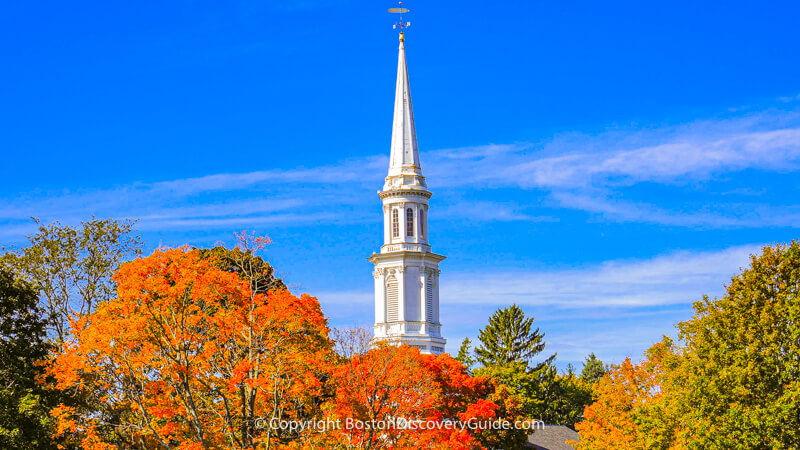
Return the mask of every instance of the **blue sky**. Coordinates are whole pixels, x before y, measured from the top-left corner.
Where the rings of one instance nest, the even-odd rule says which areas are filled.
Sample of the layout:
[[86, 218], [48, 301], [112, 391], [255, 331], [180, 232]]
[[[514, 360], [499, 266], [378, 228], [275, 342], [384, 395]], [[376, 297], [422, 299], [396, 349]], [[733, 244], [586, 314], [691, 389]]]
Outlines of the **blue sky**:
[[[494, 309], [516, 302], [534, 317], [561, 366], [580, 362], [591, 350], [608, 363], [634, 356], [691, 315], [691, 303], [706, 293], [715, 295], [761, 245], [795, 239], [800, 218], [800, 64], [797, 2], [501, 2], [409, 2], [407, 53], [423, 169], [432, 191], [430, 233], [434, 250], [449, 257], [442, 265], [442, 322], [452, 351], [464, 336], [475, 336]], [[0, 244], [19, 245], [33, 228], [29, 216], [75, 224], [92, 216], [137, 219], [149, 249], [161, 245], [233, 243], [232, 232], [246, 229], [270, 235], [275, 242], [266, 255], [295, 290], [318, 296], [333, 326], [372, 325], [372, 267], [365, 259], [381, 245], [379, 190], [387, 170], [398, 41], [388, 2], [306, 0], [277, 2], [138, 2], [127, 5], [104, 2], [18, 2], [4, 6], [0, 22], [0, 153]]]

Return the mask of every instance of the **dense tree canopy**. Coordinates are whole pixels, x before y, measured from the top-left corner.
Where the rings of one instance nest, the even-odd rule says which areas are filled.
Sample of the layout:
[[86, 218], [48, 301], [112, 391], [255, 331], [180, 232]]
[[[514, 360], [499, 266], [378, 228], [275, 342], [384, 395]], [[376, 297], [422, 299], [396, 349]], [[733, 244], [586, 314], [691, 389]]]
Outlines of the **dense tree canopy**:
[[800, 445], [800, 314], [800, 243], [795, 241], [790, 244], [765, 247], [761, 255], [751, 257], [751, 267], [733, 278], [723, 298], [711, 300], [707, 297], [695, 304], [696, 316], [679, 326], [684, 345], [684, 357], [675, 381], [686, 388], [686, 402], [691, 405], [684, 416], [689, 426], [689, 442], [722, 448], [734, 445], [761, 446], [768, 448], [791, 448]]
[[250, 291], [251, 281], [240, 278], [238, 273], [224, 270], [196, 250], [181, 248], [155, 251], [151, 256], [124, 264], [113, 278], [118, 286], [118, 298], [99, 304], [95, 312], [82, 318], [73, 331], [75, 335], [51, 367], [61, 389], [88, 389], [100, 414], [63, 406], [54, 411], [62, 431], [86, 447], [114, 444], [140, 448], [250, 448], [259, 443], [269, 444], [292, 438], [271, 426], [256, 427], [256, 418], [301, 419], [314, 415], [332, 354], [325, 320], [314, 297], [295, 297], [284, 289], [263, 293]]
[[217, 246], [210, 249], [199, 249], [201, 257], [209, 259], [220, 269], [238, 274], [242, 280], [247, 280], [250, 284], [250, 291], [256, 293], [266, 293], [271, 290], [288, 288], [281, 279], [275, 276], [274, 268], [257, 253], [272, 242], [267, 238], [254, 236], [242, 233], [237, 235], [238, 239], [238, 245], [232, 249], [222, 246]]
[[579, 450], [596, 450], [612, 448], [651, 449], [685, 448], [676, 439], [676, 431], [680, 425], [676, 418], [673, 400], [676, 394], [671, 385], [663, 383], [665, 371], [670, 364], [674, 363], [675, 357], [672, 340], [665, 338], [662, 342], [653, 346], [647, 353], [647, 358], [640, 364], [633, 364], [629, 357], [600, 379], [595, 388], [596, 401], [587, 407], [584, 412], [584, 420], [576, 425], [576, 430], [580, 432], [581, 440], [575, 447]]
[[767, 247], [728, 286], [724, 297], [695, 302], [695, 317], [679, 325], [679, 341], [666, 338], [651, 347], [638, 365], [629, 359], [607, 368], [592, 352], [578, 377], [571, 368], [560, 374], [552, 363], [555, 355], [539, 358], [545, 348], [544, 336], [517, 305], [496, 311], [480, 334], [478, 347], [472, 352], [470, 339], [463, 340], [458, 357], [425, 355], [408, 346], [372, 348], [367, 330], [339, 330], [330, 337], [326, 319], [314, 297], [290, 294], [269, 263], [257, 255], [270, 240], [243, 234], [236, 249], [161, 248], [147, 257], [120, 264], [138, 252], [138, 239], [130, 236], [130, 223], [94, 220], [76, 228], [43, 224], [28, 246], [0, 257], [0, 448], [178, 449], [265, 448], [523, 448], [525, 430], [407, 429], [286, 429], [279, 420], [353, 419], [366, 423], [398, 419], [448, 423], [455, 421], [531, 418], [575, 427], [581, 434], [577, 449], [796, 448], [800, 440], [800, 243]]
[[701, 448], [705, 449], [758, 448], [780, 449], [800, 447], [800, 319], [800, 242], [766, 247], [760, 255], [751, 256], [751, 266], [733, 278], [723, 297], [712, 300], [706, 296], [694, 305], [696, 313], [693, 318], [679, 325], [681, 342], [679, 346], [666, 338], [648, 350], [645, 361], [638, 365], [626, 360], [598, 381], [597, 401], [586, 409], [586, 420], [576, 425], [581, 434], [580, 449], [599, 449], [615, 443], [623, 443], [629, 448]]
[[39, 383], [43, 368], [38, 364], [46, 359], [51, 348], [46, 340], [45, 329], [46, 323], [42, 312], [37, 305], [38, 300], [35, 289], [26, 282], [16, 279], [12, 273], [0, 269], [0, 449], [41, 449], [56, 448], [50, 439], [51, 428], [46, 409], [47, 403], [51, 399], [47, 392]]
[[146, 449], [361, 448], [523, 448], [526, 431], [445, 428], [345, 429], [314, 430], [284, 427], [288, 419], [296, 423], [337, 418], [372, 422], [399, 418], [438, 422], [507, 419], [512, 422], [523, 415], [518, 401], [511, 391], [486, 378], [472, 377], [463, 365], [447, 355], [421, 355], [418, 350], [407, 346], [370, 348], [368, 336], [363, 330], [341, 330], [335, 333], [336, 342], [329, 338], [326, 319], [314, 297], [292, 295], [274, 275], [271, 266], [255, 254], [269, 242], [265, 239], [242, 235], [238, 249], [161, 248], [151, 255], [123, 264], [113, 277], [117, 297], [99, 302], [92, 313], [79, 315], [64, 348], [48, 366], [57, 389], [83, 396], [87, 401], [77, 404], [62, 403], [51, 410], [58, 436], [66, 446], [104, 450], [114, 448]]
[[384, 429], [345, 429], [326, 434], [322, 438], [326, 448], [351, 448], [374, 449], [384, 448], [407, 449], [427, 448], [436, 449], [523, 448], [526, 441], [526, 433], [522, 430], [508, 430], [425, 428], [427, 422], [443, 423], [450, 421], [489, 421], [504, 418], [512, 423], [520, 417], [520, 411], [515, 399], [502, 387], [497, 387], [486, 378], [470, 376], [463, 365], [448, 355], [422, 355], [416, 348], [405, 346], [398, 347], [386, 346], [356, 355], [336, 369], [333, 376], [336, 392], [333, 402], [335, 417], [344, 421], [349, 418], [369, 424], [390, 423], [395, 419], [419, 422], [420, 428], [391, 427]]

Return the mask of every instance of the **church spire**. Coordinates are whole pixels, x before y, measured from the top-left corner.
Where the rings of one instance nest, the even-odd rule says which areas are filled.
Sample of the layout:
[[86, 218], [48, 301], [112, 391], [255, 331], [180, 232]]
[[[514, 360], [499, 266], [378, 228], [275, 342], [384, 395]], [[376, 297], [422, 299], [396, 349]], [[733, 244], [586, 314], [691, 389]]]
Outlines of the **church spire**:
[[407, 65], [405, 53], [403, 32], [400, 36], [397, 79], [395, 95], [393, 126], [391, 146], [391, 155], [389, 175], [399, 175], [405, 173], [421, 174], [416, 136]]
[[[383, 243], [379, 253], [373, 253], [369, 260], [374, 263], [375, 313], [374, 340], [417, 347], [423, 353], [444, 354], [446, 341], [442, 336], [439, 315], [439, 264], [446, 257], [432, 253], [428, 238], [429, 200], [432, 194], [427, 188], [421, 173], [404, 47], [404, 30], [409, 24], [400, 19], [400, 39], [389, 171], [383, 190], [378, 193], [381, 199], [384, 222]], [[389, 12], [398, 13], [409, 12], [404, 8], [391, 8]]]
[[410, 90], [410, 86], [405, 51], [403, 28], [408, 25], [401, 23], [397, 77], [396, 86], [389, 170], [387, 179], [386, 188], [403, 185], [411, 185], [425, 187], [425, 183], [421, 170]]

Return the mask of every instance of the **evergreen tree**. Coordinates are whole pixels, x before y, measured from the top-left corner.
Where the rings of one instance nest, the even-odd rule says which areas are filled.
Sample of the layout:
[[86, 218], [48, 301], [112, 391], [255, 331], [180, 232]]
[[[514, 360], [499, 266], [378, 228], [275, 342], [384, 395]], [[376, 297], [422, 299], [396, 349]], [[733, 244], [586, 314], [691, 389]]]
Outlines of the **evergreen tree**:
[[475, 361], [471, 347], [471, 341], [467, 336], [462, 342], [462, 343], [457, 356], [455, 359], [461, 363], [469, 372], [475, 363]]
[[[477, 360], [484, 366], [504, 365], [515, 362], [529, 363], [532, 358], [543, 351], [545, 347], [544, 334], [539, 332], [539, 328], [532, 330], [534, 317], [526, 318], [521, 308], [515, 304], [507, 308], [497, 310], [490, 318], [487, 326], [480, 331], [479, 338], [481, 345], [475, 349]], [[539, 364], [534, 370], [537, 370], [551, 363], [556, 355], [554, 354]]]
[[[552, 363], [556, 355], [552, 355], [535, 365], [531, 365], [532, 360], [545, 349], [544, 334], [533, 328], [534, 318], [525, 316], [521, 308], [515, 304], [507, 308], [500, 309], [493, 314], [487, 326], [479, 332], [480, 346], [475, 349], [476, 359], [483, 366], [475, 370], [476, 375], [488, 377], [509, 388], [520, 399], [522, 408], [528, 417], [536, 418], [551, 424], [573, 425], [579, 416], [574, 410], [571, 399], [562, 400], [559, 396], [565, 393], [571, 395], [573, 389], [567, 383], [563, 383]], [[573, 374], [568, 377], [568, 381], [576, 380]]]
[[607, 372], [602, 361], [598, 359], [594, 353], [589, 353], [591, 354], [587, 357], [580, 375], [581, 380], [587, 383], [592, 384], [602, 377]]

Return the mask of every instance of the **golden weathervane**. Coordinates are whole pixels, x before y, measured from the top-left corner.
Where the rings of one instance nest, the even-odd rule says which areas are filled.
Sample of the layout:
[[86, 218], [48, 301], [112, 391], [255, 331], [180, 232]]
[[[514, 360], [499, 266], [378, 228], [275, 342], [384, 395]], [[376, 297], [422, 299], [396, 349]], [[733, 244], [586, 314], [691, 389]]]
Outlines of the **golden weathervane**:
[[399, 1], [398, 3], [400, 7], [387, 9], [390, 13], [394, 13], [401, 14], [400, 18], [398, 23], [394, 24], [393, 27], [395, 29], [400, 28], [400, 41], [404, 41], [404, 37], [403, 30], [410, 26], [410, 22], [404, 22], [402, 16], [403, 13], [409, 12], [409, 10], [402, 7], [402, 1]]

